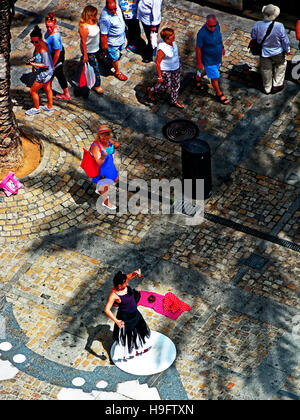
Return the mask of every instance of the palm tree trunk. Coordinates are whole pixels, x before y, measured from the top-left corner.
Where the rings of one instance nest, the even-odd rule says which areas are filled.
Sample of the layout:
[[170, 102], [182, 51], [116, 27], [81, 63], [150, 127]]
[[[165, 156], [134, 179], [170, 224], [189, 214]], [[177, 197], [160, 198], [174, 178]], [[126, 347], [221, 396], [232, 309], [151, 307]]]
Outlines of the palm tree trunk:
[[16, 121], [10, 96], [10, 64], [9, 60], [10, 56], [10, 31], [11, 19], [10, 0], [0, 0], [0, 168], [16, 168], [21, 166], [23, 158], [22, 146], [19, 132]]

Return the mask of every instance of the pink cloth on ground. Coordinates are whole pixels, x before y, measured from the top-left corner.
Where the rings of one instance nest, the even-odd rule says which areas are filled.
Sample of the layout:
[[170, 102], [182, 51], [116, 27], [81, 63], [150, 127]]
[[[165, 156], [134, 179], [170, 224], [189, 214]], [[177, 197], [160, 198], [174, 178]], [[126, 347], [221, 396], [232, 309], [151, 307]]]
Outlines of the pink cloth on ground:
[[[144, 291], [140, 291], [141, 296], [140, 299], [137, 304], [138, 306], [140, 305], [146, 307], [151, 308], [156, 312], [170, 318], [171, 319], [175, 320], [180, 316], [183, 311], [179, 310], [174, 313], [170, 311], [164, 311], [163, 302], [165, 296], [157, 293]], [[150, 303], [147, 298], [151, 295], [155, 296], [155, 301]]]

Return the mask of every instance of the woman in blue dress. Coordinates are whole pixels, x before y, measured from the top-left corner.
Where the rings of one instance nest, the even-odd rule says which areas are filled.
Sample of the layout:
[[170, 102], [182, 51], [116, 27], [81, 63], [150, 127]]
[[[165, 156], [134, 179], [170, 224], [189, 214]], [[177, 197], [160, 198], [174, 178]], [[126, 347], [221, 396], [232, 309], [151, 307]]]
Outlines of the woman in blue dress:
[[110, 185], [118, 181], [118, 172], [114, 163], [114, 151], [119, 147], [120, 143], [116, 142], [112, 139], [112, 132], [106, 124], [102, 124], [99, 128], [96, 140], [91, 144], [90, 152], [99, 166], [99, 175], [93, 178], [93, 182], [97, 184], [96, 191], [99, 195], [100, 194], [103, 200], [103, 206], [108, 208], [112, 210], [116, 210], [116, 206], [109, 202], [109, 198], [107, 194]]
[[[30, 34], [31, 42], [35, 47], [33, 56], [34, 60], [29, 62], [32, 67], [32, 71], [35, 73], [36, 77], [34, 82], [30, 90], [31, 95], [34, 103], [34, 107], [26, 111], [26, 115], [33, 115], [38, 113], [42, 110], [51, 113], [53, 104], [53, 96], [51, 86], [51, 80], [53, 76], [54, 70], [52, 58], [46, 43], [42, 40], [42, 32], [38, 25], [36, 25], [33, 30]], [[38, 92], [42, 87], [46, 94], [48, 102], [48, 106], [39, 106], [39, 97]]]
[[[128, 285], [128, 281], [137, 275], [141, 278], [141, 270], [139, 269], [127, 275], [120, 271], [116, 274], [113, 280], [114, 286], [109, 297], [104, 311], [107, 316], [115, 322], [113, 333], [113, 338], [119, 344], [115, 348], [113, 358], [119, 360], [131, 358], [142, 354], [150, 349], [150, 338], [151, 332], [143, 317], [137, 308], [137, 302], [139, 298], [138, 293]], [[118, 305], [118, 311], [115, 317], [111, 310], [113, 305]]]

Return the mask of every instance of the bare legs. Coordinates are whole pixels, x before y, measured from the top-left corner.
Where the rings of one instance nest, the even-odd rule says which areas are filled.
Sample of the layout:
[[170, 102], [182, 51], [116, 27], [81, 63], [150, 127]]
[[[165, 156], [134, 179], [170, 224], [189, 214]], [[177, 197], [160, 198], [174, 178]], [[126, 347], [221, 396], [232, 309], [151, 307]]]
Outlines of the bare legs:
[[[109, 186], [110, 185], [106, 184], [104, 185], [99, 187], [99, 188], [97, 191], [101, 196], [103, 200], [103, 204], [107, 207], [112, 208], [110, 209], [115, 209], [115, 207], [111, 202], [110, 204], [108, 194]], [[114, 182], [118, 182], [119, 178], [120, 177], [117, 177]]]
[[51, 85], [51, 81], [50, 81], [46, 83], [39, 83], [35, 81], [30, 90], [30, 94], [31, 94], [33, 101], [35, 109], [39, 109], [39, 98], [38, 91], [42, 88], [43, 88], [46, 94], [48, 102], [48, 109], [51, 109], [53, 106], [53, 95]]
[[[220, 90], [218, 78], [214, 78], [216, 79], [211, 79], [211, 83], [216, 93], [216, 95], [221, 103], [224, 104], [228, 104], [229, 102], [225, 95], [223, 95], [221, 90]], [[198, 85], [201, 86], [201, 81], [202, 83], [203, 78], [206, 74], [205, 70], [203, 68], [203, 70], [200, 77], [196, 76], [196, 82], [200, 84]]]
[[115, 75], [119, 80], [126, 81], [128, 79], [127, 76], [126, 76], [122, 73], [121, 72], [119, 69], [119, 61], [117, 60], [115, 61], [113, 61], [112, 64], [115, 71]]

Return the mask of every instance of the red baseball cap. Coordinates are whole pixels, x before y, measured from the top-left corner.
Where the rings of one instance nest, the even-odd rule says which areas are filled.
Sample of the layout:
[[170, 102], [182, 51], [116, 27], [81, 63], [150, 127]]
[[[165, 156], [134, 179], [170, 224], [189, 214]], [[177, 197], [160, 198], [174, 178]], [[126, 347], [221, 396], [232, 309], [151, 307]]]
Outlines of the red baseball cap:
[[107, 124], [103, 124], [99, 126], [98, 133], [111, 132], [111, 130], [108, 126]]

